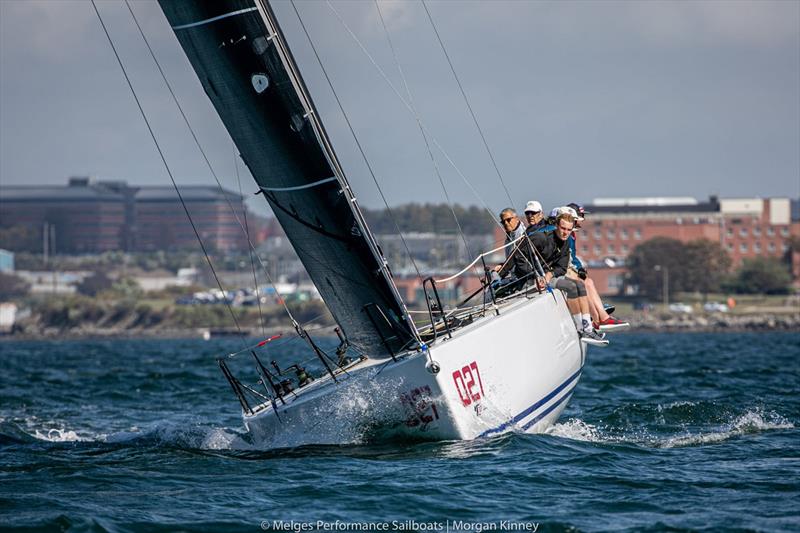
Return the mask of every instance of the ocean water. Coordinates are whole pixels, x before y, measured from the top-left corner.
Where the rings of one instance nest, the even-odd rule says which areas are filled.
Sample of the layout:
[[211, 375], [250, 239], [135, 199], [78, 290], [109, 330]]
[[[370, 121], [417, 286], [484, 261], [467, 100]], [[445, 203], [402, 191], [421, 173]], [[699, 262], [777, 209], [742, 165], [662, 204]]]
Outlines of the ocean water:
[[[26, 531], [251, 531], [269, 530], [376, 531], [653, 531], [716, 530], [800, 531], [800, 333], [692, 334], [616, 334], [607, 349], [591, 349], [581, 382], [561, 420], [545, 435], [508, 434], [469, 442], [400, 442], [373, 436], [345, 445], [262, 451], [253, 446], [240, 421], [238, 405], [214, 358], [239, 348], [238, 340], [124, 340], [0, 343], [0, 529]], [[283, 364], [310, 356], [299, 343], [276, 341], [273, 354]]]

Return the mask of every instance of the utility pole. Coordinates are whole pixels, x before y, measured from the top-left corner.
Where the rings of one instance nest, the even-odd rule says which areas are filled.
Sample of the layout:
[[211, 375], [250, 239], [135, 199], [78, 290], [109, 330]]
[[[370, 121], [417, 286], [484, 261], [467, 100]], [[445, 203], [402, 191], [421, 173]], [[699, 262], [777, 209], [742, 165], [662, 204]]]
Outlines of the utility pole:
[[662, 272], [662, 300], [664, 308], [664, 312], [668, 312], [669, 308], [669, 275], [668, 266], [656, 265], [653, 268], [653, 270]]

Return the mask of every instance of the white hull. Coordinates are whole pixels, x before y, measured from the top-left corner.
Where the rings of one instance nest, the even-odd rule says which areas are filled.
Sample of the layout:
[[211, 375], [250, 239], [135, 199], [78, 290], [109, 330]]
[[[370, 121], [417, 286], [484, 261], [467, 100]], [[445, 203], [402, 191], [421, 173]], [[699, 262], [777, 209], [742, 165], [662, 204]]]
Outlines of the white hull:
[[[395, 434], [426, 439], [472, 439], [511, 430], [541, 432], [554, 423], [565, 407], [579, 379], [585, 358], [585, 347], [580, 341], [560, 291], [535, 296], [531, 299], [519, 298], [503, 307], [499, 316], [486, 316], [453, 332], [452, 339], [439, 338], [427, 355], [423, 352], [413, 352], [399, 356], [397, 361], [362, 361], [348, 368], [348, 375], [337, 376], [338, 384], [326, 376], [285, 398], [285, 405], [278, 402], [277, 415], [270, 404], [259, 406], [254, 414], [245, 414], [244, 421], [258, 445], [269, 448], [319, 444], [338, 444], [360, 442], [374, 432], [383, 436]], [[437, 374], [429, 370], [429, 358], [441, 367]]]

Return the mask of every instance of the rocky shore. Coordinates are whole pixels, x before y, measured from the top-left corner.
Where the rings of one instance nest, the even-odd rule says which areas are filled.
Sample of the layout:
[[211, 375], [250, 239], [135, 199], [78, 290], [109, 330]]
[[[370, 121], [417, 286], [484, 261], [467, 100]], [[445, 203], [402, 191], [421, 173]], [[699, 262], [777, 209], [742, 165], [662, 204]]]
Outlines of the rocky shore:
[[[199, 338], [206, 336], [218, 337], [237, 334], [233, 329], [212, 324], [178, 325], [171, 321], [153, 324], [144, 324], [136, 320], [121, 321], [115, 324], [81, 321], [55, 326], [39, 319], [28, 319], [19, 324], [14, 332], [0, 337], [7, 340], [43, 340], [97, 338]], [[625, 317], [631, 322], [631, 328], [623, 332], [731, 332], [754, 331], [800, 331], [800, 311], [794, 312], [739, 314], [662, 314], [652, 313]], [[267, 327], [267, 335], [292, 331], [291, 324], [272, 320]], [[249, 322], [242, 330], [245, 336], [261, 336], [261, 327]]]
[[800, 331], [800, 311], [792, 313], [723, 314], [723, 313], [703, 315], [648, 315], [629, 317], [631, 324], [631, 331], [695, 331], [699, 332], [750, 331]]

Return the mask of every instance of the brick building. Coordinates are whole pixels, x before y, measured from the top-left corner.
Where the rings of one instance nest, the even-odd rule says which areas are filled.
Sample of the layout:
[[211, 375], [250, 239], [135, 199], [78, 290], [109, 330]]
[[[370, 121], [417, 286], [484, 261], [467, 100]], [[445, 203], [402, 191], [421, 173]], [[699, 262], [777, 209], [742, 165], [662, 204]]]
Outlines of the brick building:
[[[187, 249], [197, 247], [196, 238], [173, 187], [133, 187], [122, 181], [96, 181], [87, 177], [70, 178], [67, 186], [8, 186], [0, 188], [0, 227], [24, 227], [42, 236], [42, 249], [48, 249], [50, 253], [98, 253], [117, 250], [128, 251], [145, 251]], [[205, 244], [214, 249], [225, 251], [247, 250], [247, 242], [226, 200], [226, 195], [241, 221], [244, 211], [241, 195], [228, 191], [220, 191], [218, 187], [188, 186], [181, 188], [181, 194]]]
[[762, 256], [782, 257], [788, 249], [788, 240], [791, 235], [800, 236], [800, 222], [791, 220], [791, 201], [786, 198], [758, 199], [720, 199], [712, 197], [706, 202], [699, 202], [692, 198], [597, 199], [590, 205], [585, 206], [588, 214], [578, 235], [578, 255], [590, 262], [600, 262], [608, 259], [621, 263], [637, 245], [655, 237], [668, 237], [686, 242], [697, 239], [705, 239], [717, 242], [730, 254], [734, 267], [740, 265], [743, 259]]

